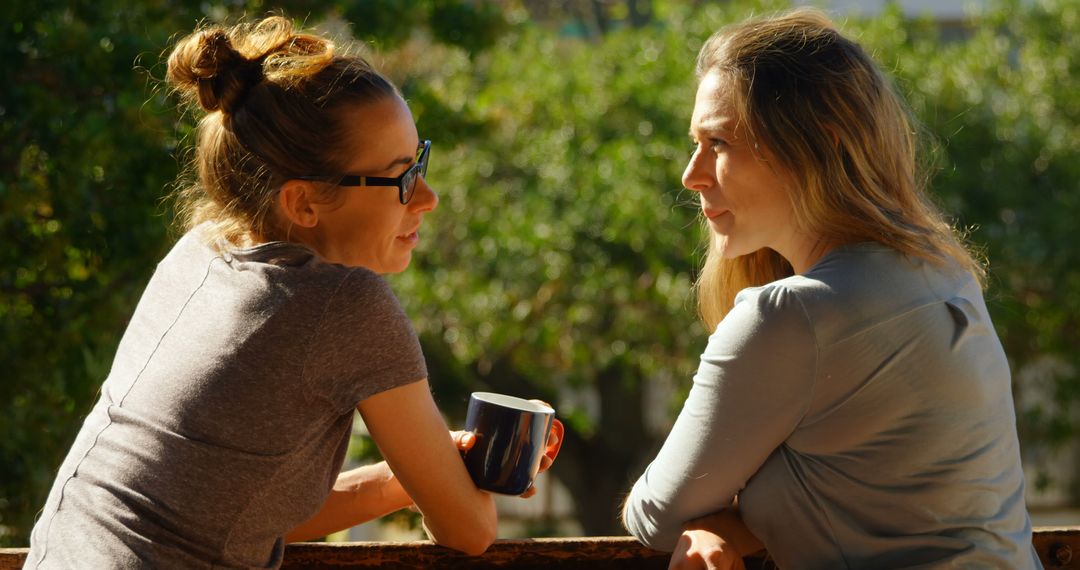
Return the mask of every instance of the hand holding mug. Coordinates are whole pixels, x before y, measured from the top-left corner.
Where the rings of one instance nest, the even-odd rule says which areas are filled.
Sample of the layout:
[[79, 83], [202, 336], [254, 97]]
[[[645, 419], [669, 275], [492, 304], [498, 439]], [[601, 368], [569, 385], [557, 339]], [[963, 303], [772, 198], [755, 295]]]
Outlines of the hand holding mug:
[[[535, 492], [531, 487], [537, 473], [550, 467], [561, 447], [564, 426], [554, 418], [554, 408], [538, 400], [526, 400], [507, 395], [476, 391], [470, 396], [465, 431], [472, 433], [475, 441], [463, 455], [467, 470], [478, 488], [500, 494], [530, 496]], [[469, 438], [463, 435], [458, 440], [460, 449]]]
[[466, 452], [474, 446], [476, 442], [476, 438], [474, 433], [470, 431], [460, 430], [450, 432], [451, 437], [457, 449], [462, 452]]
[[[554, 419], [548, 439], [544, 456], [542, 457], [538, 474], [547, 471], [553, 464], [561, 448], [565, 429], [563, 423], [559, 419]], [[476, 444], [476, 435], [469, 431], [460, 430], [451, 432], [452, 440], [459, 451], [466, 452]], [[531, 486], [519, 497], [524, 498], [532, 497], [537, 491], [535, 486]]]

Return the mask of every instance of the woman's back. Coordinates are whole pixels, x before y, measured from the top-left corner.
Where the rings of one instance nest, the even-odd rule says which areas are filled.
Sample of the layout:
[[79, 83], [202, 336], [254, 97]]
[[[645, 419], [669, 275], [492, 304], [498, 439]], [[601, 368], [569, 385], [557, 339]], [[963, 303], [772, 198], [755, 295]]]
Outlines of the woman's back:
[[1008, 364], [975, 281], [970, 276], [901, 255], [880, 245], [860, 244], [830, 253], [804, 275], [792, 277], [770, 286], [791, 288], [805, 312], [813, 338], [806, 345], [816, 352], [812, 370], [791, 370], [792, 375], [806, 374], [808, 407], [793, 433], [756, 473], [739, 496], [740, 510], [749, 528], [766, 543], [783, 568], [835, 567], [841, 560], [852, 567], [885, 568], [949, 560], [962, 566], [1031, 567], [1030, 524], [1025, 509]]
[[[325, 263], [304, 247], [279, 242], [222, 254], [207, 245], [197, 231], [183, 238], [159, 266], [132, 319], [102, 393], [65, 462], [33, 536], [30, 566], [106, 567], [119, 564], [146, 567], [205, 567], [211, 562], [224, 567], [273, 567], [280, 563], [283, 534], [308, 518], [321, 506], [340, 469], [349, 438], [356, 403], [378, 392], [427, 377], [416, 336], [382, 278], [364, 269]], [[86, 503], [88, 508], [65, 508]]]
[[1007, 364], [975, 281], [964, 273], [946, 270], [873, 243], [833, 249], [806, 273], [742, 292], [709, 341], [685, 407], [661, 452], [636, 485], [628, 502], [626, 520], [633, 533], [658, 548], [672, 548], [685, 522], [726, 508], [737, 494], [741, 517], [782, 568], [896, 568], [928, 563], [1020, 568], [1039, 566], [1030, 542]]

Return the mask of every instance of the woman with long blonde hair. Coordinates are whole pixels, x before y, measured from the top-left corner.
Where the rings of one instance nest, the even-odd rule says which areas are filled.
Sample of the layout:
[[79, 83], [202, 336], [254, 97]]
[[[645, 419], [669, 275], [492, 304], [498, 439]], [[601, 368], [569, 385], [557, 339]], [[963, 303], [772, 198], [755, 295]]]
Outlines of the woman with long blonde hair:
[[682, 183], [698, 195], [709, 232], [708, 255], [696, 287], [701, 316], [712, 333], [684, 407], [662, 449], [631, 490], [622, 515], [626, 528], [648, 546], [674, 552], [672, 568], [740, 568], [742, 556], [765, 548], [780, 568], [1039, 567], [1031, 542], [1007, 361], [982, 295], [983, 268], [927, 196], [917, 157], [916, 127], [905, 104], [867, 54], [817, 10], [801, 9], [720, 29], [702, 48], [697, 61], [698, 88], [689, 132], [696, 146]]

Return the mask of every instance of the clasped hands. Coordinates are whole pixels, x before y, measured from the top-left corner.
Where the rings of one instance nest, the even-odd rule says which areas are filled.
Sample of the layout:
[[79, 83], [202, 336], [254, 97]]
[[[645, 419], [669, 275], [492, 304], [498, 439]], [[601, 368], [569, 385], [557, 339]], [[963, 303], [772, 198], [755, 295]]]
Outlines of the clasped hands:
[[759, 539], [751, 533], [742, 520], [736, 507], [730, 507], [716, 513], [687, 522], [673, 552], [668, 570], [745, 570], [743, 557], [761, 551], [763, 546]]

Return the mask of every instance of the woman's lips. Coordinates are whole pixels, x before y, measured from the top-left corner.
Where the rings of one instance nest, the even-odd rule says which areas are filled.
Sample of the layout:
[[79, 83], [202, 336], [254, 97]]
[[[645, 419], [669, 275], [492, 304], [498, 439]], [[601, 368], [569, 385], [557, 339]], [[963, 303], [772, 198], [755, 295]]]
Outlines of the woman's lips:
[[703, 213], [707, 219], [715, 219], [720, 216], [728, 212], [727, 210], [723, 210], [703, 209]]
[[396, 236], [396, 239], [401, 240], [407, 243], [411, 244], [415, 244], [419, 238], [418, 231], [414, 231], [407, 234]]

